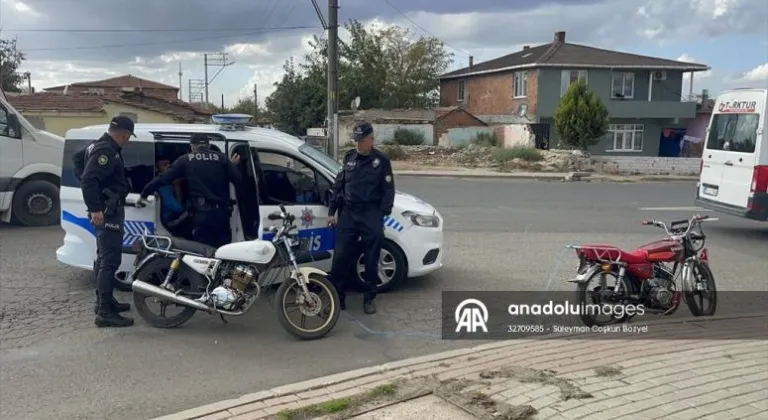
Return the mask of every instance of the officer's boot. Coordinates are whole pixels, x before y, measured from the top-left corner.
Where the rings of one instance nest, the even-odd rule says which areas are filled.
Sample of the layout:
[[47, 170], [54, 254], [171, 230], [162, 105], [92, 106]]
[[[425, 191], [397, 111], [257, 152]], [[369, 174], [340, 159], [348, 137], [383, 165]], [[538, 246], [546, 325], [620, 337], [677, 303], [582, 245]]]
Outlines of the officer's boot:
[[364, 300], [363, 306], [364, 310], [364, 313], [370, 315], [375, 314], [377, 310], [376, 307], [375, 303], [371, 300]]
[[123, 317], [114, 309], [110, 299], [109, 298], [101, 297], [99, 301], [100, 304], [98, 312], [95, 318], [95, 325], [98, 327], [125, 327], [132, 326], [134, 323], [133, 319]]

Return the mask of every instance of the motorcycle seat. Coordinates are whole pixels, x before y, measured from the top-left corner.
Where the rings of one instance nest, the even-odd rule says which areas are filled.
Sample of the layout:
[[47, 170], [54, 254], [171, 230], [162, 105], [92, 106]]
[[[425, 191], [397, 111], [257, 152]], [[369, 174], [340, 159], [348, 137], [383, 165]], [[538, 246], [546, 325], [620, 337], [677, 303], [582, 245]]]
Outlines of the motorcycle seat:
[[200, 255], [206, 258], [213, 258], [217, 249], [215, 248], [199, 242], [184, 239], [180, 238], [172, 238], [171, 248], [176, 250]]
[[647, 262], [648, 254], [646, 250], [634, 250], [630, 251], [619, 249], [613, 245], [605, 244], [587, 244], [581, 246], [580, 254], [585, 256], [589, 260], [618, 261], [622, 261], [628, 264], [641, 264]]

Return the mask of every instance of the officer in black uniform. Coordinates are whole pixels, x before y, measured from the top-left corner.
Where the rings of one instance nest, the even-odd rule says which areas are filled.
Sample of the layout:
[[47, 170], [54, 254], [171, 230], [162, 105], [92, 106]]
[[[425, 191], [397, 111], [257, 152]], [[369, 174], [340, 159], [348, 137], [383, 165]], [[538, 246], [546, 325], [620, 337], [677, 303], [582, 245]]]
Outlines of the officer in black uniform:
[[125, 198], [129, 191], [121, 150], [134, 134], [134, 123], [129, 117], [117, 116], [111, 122], [107, 132], [101, 138], [73, 157], [76, 174], [80, 176], [82, 193], [90, 221], [95, 228], [97, 243], [97, 258], [94, 268], [97, 284], [97, 299], [95, 324], [99, 327], [125, 327], [133, 325], [133, 319], [123, 317], [118, 313], [128, 311], [131, 305], [119, 302], [113, 297], [115, 274], [122, 261], [122, 247]]
[[[391, 162], [387, 155], [373, 147], [374, 142], [372, 125], [364, 122], [357, 125], [353, 132], [353, 139], [356, 143], [356, 149], [346, 153], [342, 161], [343, 167], [332, 188], [332, 195], [329, 207], [329, 224], [337, 226], [335, 247], [331, 275], [340, 295], [342, 309], [346, 309], [345, 298], [346, 277], [355, 273], [356, 260], [362, 247], [364, 256], [365, 272], [364, 312], [371, 315], [377, 311], [374, 302], [377, 287], [380, 283], [379, 274], [379, 259], [384, 233], [383, 218], [391, 213], [394, 201], [395, 191]], [[358, 246], [358, 237], [362, 242]]]
[[187, 191], [192, 212], [193, 240], [214, 247], [218, 247], [232, 242], [232, 234], [230, 229], [229, 188], [230, 182], [237, 186], [242, 178], [237, 166], [241, 160], [238, 154], [233, 155], [231, 162], [225, 154], [211, 149], [209, 138], [204, 134], [195, 134], [190, 138], [191, 153], [181, 156], [162, 174], [146, 185], [137, 204], [140, 207], [145, 205], [147, 197], [162, 186], [172, 183], [176, 179], [185, 178], [187, 182]]

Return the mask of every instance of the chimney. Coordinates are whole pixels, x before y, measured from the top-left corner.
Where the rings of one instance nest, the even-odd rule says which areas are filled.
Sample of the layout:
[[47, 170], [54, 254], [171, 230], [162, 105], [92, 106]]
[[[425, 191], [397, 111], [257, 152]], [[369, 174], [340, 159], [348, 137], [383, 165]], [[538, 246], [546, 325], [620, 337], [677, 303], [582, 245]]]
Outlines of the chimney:
[[473, 56], [469, 56], [469, 68], [471, 69], [473, 66]]
[[565, 43], [566, 39], [566, 32], [564, 31], [559, 31], [554, 34], [554, 42], [557, 43], [561, 44]]
[[530, 48], [530, 46], [526, 45], [524, 46], [523, 47], [523, 51], [531, 49]]

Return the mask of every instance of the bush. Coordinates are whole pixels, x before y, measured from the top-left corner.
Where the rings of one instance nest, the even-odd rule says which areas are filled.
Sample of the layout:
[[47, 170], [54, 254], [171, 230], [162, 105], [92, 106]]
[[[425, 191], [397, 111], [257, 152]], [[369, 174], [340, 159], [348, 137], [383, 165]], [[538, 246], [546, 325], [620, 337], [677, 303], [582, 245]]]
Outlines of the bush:
[[404, 158], [406, 154], [404, 150], [398, 145], [382, 145], [379, 149], [383, 152], [392, 160], [400, 160]]
[[424, 134], [422, 132], [401, 128], [399, 128], [394, 131], [393, 138], [395, 144], [405, 146], [410, 146], [423, 145], [426, 139]]
[[475, 145], [485, 147], [499, 147], [499, 140], [494, 133], [480, 133], [470, 140], [470, 144], [474, 144]]
[[495, 160], [500, 163], [504, 163], [515, 159], [519, 159], [526, 162], [537, 162], [544, 159], [544, 155], [537, 149], [531, 147], [521, 146], [515, 146], [511, 148], [501, 148], [493, 150], [492, 155]]

